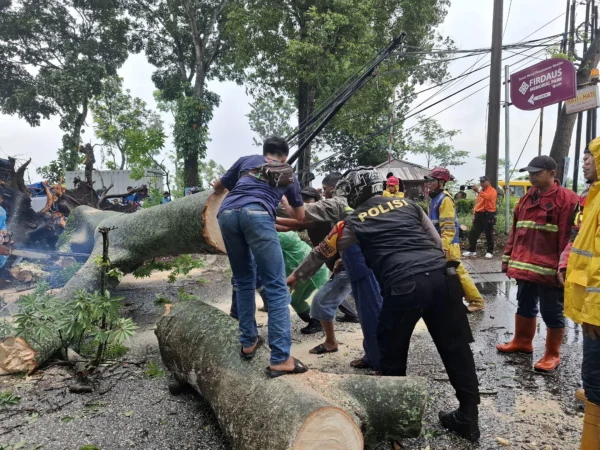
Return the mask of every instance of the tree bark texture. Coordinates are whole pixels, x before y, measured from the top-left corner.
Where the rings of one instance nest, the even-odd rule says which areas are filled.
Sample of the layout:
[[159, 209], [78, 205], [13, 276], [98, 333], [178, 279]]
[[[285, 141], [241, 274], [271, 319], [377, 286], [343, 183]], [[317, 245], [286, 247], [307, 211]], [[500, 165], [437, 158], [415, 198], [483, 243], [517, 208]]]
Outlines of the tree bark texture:
[[[564, 104], [560, 112], [556, 131], [550, 153], [550, 156], [556, 160], [558, 166], [557, 175], [557, 180], [562, 180], [564, 171], [565, 159], [568, 156], [571, 144], [574, 126], [577, 118], [577, 114], [567, 114], [566, 109], [566, 104]], [[600, 33], [592, 40], [589, 48], [585, 53], [577, 71], [577, 84], [580, 85], [589, 82], [591, 69], [597, 67], [600, 61]]]
[[261, 347], [252, 361], [245, 361], [238, 356], [239, 350], [237, 322], [221, 311], [200, 301], [192, 301], [175, 305], [169, 314], [162, 318], [156, 329], [162, 360], [178, 382], [189, 384], [208, 401], [216, 415], [222, 430], [235, 449], [252, 450], [314, 449], [347, 450], [359, 449], [370, 448], [385, 440], [419, 436], [427, 394], [425, 379], [418, 377], [381, 377], [358, 375], [340, 375], [311, 371], [302, 375], [290, 375], [270, 380], [263, 372], [269, 364], [268, 349]]
[[[221, 202], [225, 195], [216, 195], [206, 191], [131, 214], [125, 214], [100, 210], [85, 206], [77, 207], [59, 241], [59, 249], [69, 252], [92, 253], [84, 265], [58, 293], [58, 298], [71, 298], [78, 290], [95, 291], [100, 290], [101, 280], [101, 270], [94, 260], [96, 256], [102, 254], [102, 237], [97, 230], [102, 227], [117, 229], [110, 231], [110, 242], [109, 255], [111, 266], [118, 268], [125, 273], [131, 272], [148, 260], [157, 257], [196, 253], [207, 254], [226, 253], [216, 217]], [[41, 364], [56, 351], [60, 349], [60, 341], [51, 339], [53, 341], [32, 345], [32, 348], [42, 347], [46, 349], [32, 360], [37, 364]], [[17, 356], [5, 352], [0, 354], [0, 366], [5, 365], [8, 360], [14, 360]], [[114, 278], [110, 278], [108, 289], [115, 287], [119, 282]], [[19, 367], [14, 361], [12, 367]]]

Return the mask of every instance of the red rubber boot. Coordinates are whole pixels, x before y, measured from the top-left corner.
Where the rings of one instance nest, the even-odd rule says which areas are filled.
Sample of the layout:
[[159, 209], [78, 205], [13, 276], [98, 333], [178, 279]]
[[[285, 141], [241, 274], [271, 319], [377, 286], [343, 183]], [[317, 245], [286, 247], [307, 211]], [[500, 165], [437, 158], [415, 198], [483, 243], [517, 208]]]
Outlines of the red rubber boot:
[[560, 348], [562, 344], [565, 333], [565, 328], [548, 328], [547, 331], [545, 355], [534, 365], [535, 370], [546, 372], [552, 371], [556, 369], [560, 362]]
[[537, 319], [535, 318], [526, 318], [515, 313], [515, 332], [512, 341], [504, 344], [499, 344], [495, 347], [501, 352], [510, 353], [518, 352], [531, 353], [533, 352], [533, 347], [532, 342], [535, 335]]

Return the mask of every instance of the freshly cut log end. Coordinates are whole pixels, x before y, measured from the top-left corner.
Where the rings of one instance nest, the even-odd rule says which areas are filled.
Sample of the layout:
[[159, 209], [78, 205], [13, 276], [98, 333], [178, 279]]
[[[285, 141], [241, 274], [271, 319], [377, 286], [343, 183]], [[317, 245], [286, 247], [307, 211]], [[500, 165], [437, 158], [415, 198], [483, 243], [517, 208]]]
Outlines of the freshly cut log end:
[[37, 353], [25, 340], [20, 337], [16, 337], [9, 336], [0, 341], [0, 375], [14, 374], [19, 373], [29, 373], [37, 367]]
[[175, 304], [170, 312], [157, 324], [156, 333], [163, 362], [178, 382], [187, 384], [199, 393], [211, 406], [223, 432], [235, 450], [360, 449], [370, 448], [388, 440], [419, 436], [427, 395], [425, 379], [417, 377], [376, 377], [361, 375], [338, 375], [311, 370], [305, 374], [285, 376], [270, 380], [264, 373], [264, 368], [269, 365], [269, 348], [260, 348], [251, 362], [239, 358], [239, 334], [237, 322], [218, 309], [199, 301]]
[[227, 193], [218, 194], [214, 193], [208, 198], [202, 215], [204, 226], [204, 231], [203, 235], [207, 244], [211, 245], [223, 253], [226, 253], [224, 241], [223, 240], [218, 222], [217, 215], [221, 204]]
[[297, 434], [292, 446], [293, 450], [312, 450], [316, 449], [339, 450], [362, 450], [364, 446], [362, 433], [350, 415], [341, 409], [336, 407], [325, 407], [311, 414], [304, 423]]

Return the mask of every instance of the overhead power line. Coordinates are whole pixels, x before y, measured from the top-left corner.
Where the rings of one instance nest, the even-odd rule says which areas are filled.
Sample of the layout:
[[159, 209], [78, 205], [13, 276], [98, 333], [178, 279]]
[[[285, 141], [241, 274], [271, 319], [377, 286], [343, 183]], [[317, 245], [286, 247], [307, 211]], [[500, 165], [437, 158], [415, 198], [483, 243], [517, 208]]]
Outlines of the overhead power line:
[[[462, 98], [454, 103], [426, 118], [422, 121], [402, 131], [409, 131], [415, 128], [421, 123], [431, 119], [470, 98], [490, 86], [488, 84]], [[402, 119], [404, 121], [415, 116], [460, 93], [489, 78], [488, 76], [472, 84], [417, 112], [408, 115]], [[360, 148], [361, 145], [370, 140], [387, 132], [393, 125], [389, 124], [374, 132], [359, 141], [355, 144], [354, 148]], [[336, 152], [317, 162], [312, 164], [302, 171], [307, 171], [347, 151], [346, 149]], [[537, 54], [543, 52], [543, 49], [535, 52], [518, 61], [515, 65], [518, 66], [513, 69], [512, 73], [527, 64], [529, 59], [533, 57]]]

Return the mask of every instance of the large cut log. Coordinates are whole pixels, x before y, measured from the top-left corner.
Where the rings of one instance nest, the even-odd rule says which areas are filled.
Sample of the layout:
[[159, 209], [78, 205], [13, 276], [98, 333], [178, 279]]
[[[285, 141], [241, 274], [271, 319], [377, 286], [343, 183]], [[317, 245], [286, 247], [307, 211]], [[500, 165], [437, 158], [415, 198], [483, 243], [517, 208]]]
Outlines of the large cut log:
[[[92, 254], [84, 265], [56, 295], [60, 298], [70, 298], [79, 290], [95, 291], [100, 289], [100, 269], [94, 260], [96, 256], [102, 254], [102, 239], [97, 229], [101, 227], [114, 228], [110, 233], [109, 255], [112, 266], [118, 268], [125, 273], [130, 273], [146, 261], [157, 257], [196, 253], [225, 253], [224, 247], [216, 216], [224, 195], [211, 195], [211, 192], [203, 192], [131, 214], [125, 214], [100, 210], [85, 206], [78, 207], [70, 219], [60, 246], [61, 250]], [[12, 346], [0, 354], [0, 367], [6, 358], [12, 361], [10, 367], [27, 367], [27, 371], [33, 370], [54, 352], [48, 350], [59, 350], [61, 342], [51, 338], [49, 342], [27, 343], [36, 357], [19, 364], [18, 359], [22, 353]], [[112, 288], [118, 284], [117, 278], [110, 278]], [[11, 348], [15, 349], [15, 354], [11, 354]]]
[[368, 449], [385, 440], [419, 436], [427, 396], [425, 379], [417, 377], [380, 377], [360, 375], [341, 375], [310, 371], [305, 374], [269, 379], [264, 373], [264, 368], [269, 365], [268, 349], [260, 349], [252, 361], [241, 360], [239, 353], [237, 322], [219, 310], [202, 302], [178, 303], [159, 323], [156, 329], [162, 360], [178, 382], [190, 384], [210, 404], [224, 433], [235, 449], [252, 450], [314, 449], [343, 450], [363, 449], [363, 445]]

